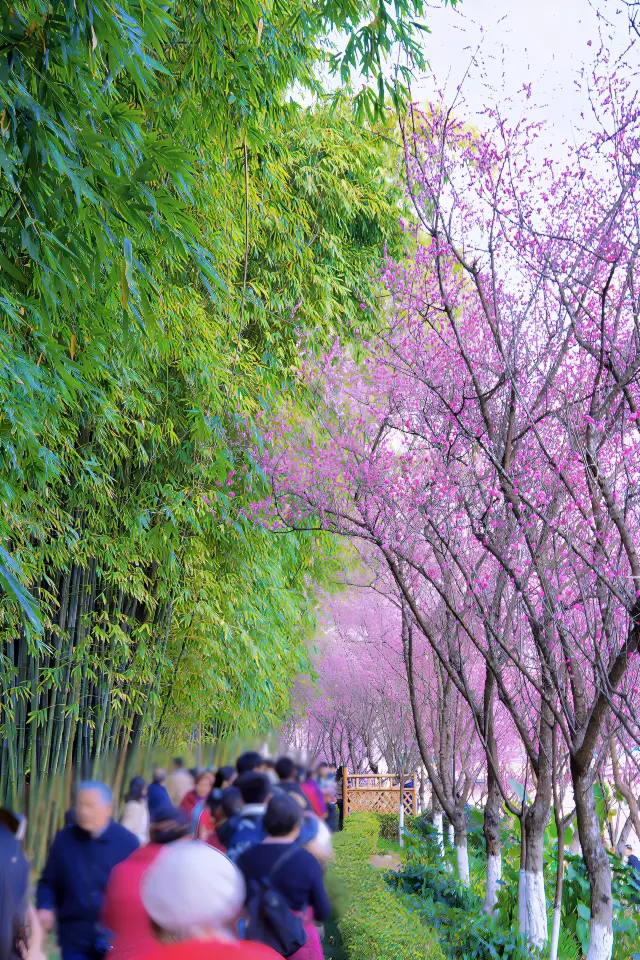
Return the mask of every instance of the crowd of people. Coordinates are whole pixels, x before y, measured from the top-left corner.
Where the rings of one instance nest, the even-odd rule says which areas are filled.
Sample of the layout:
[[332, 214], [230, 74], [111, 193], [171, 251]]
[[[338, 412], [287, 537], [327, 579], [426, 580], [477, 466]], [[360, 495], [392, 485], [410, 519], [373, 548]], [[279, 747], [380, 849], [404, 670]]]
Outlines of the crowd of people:
[[89, 781], [78, 784], [74, 804], [52, 844], [32, 901], [29, 885], [29, 866], [22, 849], [25, 820], [4, 810], [0, 816], [0, 960], [44, 960], [43, 938], [55, 932], [62, 960], [98, 960], [110, 953], [114, 960], [182, 960], [266, 960], [283, 956], [303, 960], [322, 960], [321, 931], [332, 910], [323, 878], [332, 853], [331, 835], [339, 826], [335, 771], [325, 763], [312, 771], [300, 769], [289, 756], [273, 762], [252, 751], [241, 754], [234, 766], [189, 771], [180, 757], [173, 761], [171, 772], [156, 766], [149, 783], [139, 775], [132, 779], [117, 823], [111, 791], [104, 783]]

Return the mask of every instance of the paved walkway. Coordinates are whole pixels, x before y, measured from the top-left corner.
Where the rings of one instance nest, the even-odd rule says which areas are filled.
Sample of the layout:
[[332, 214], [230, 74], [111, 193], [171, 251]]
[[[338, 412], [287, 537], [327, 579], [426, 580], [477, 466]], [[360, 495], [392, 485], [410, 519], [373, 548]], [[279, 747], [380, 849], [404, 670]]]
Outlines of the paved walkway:
[[392, 870], [398, 872], [402, 867], [402, 863], [400, 855], [396, 853], [391, 853], [389, 854], [376, 854], [371, 857], [371, 865], [379, 869]]

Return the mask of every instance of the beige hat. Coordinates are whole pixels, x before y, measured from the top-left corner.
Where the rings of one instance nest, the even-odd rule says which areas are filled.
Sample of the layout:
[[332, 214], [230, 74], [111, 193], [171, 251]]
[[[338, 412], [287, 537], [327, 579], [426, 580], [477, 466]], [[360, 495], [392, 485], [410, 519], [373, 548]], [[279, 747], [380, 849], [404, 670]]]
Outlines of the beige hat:
[[142, 902], [151, 919], [165, 930], [176, 933], [196, 927], [209, 926], [215, 928], [225, 928], [237, 918], [245, 901], [245, 884], [241, 873], [227, 857], [207, 844], [194, 840], [168, 844], [151, 864], [143, 876], [140, 890]]

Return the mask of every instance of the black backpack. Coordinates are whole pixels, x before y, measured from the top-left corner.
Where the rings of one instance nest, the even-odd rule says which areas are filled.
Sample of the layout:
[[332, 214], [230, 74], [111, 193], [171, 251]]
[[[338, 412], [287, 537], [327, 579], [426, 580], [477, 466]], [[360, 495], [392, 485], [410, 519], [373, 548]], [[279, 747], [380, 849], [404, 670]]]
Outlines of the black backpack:
[[293, 854], [301, 848], [294, 845], [274, 865], [268, 875], [260, 881], [252, 881], [250, 894], [247, 904], [249, 916], [246, 935], [248, 940], [259, 942], [270, 947], [277, 953], [284, 957], [289, 957], [302, 947], [307, 942], [307, 935], [304, 926], [303, 917], [299, 917], [291, 910], [282, 894], [272, 886], [272, 879], [274, 875]]

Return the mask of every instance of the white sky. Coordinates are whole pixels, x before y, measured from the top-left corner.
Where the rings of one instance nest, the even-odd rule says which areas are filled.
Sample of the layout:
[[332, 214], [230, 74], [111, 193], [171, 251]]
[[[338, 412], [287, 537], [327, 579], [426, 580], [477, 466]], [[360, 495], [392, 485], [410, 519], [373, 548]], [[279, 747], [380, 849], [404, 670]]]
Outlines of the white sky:
[[[530, 119], [545, 119], [549, 126], [549, 141], [557, 146], [563, 141], [573, 139], [575, 128], [585, 124], [579, 114], [588, 111], [586, 96], [575, 88], [575, 80], [581, 67], [591, 64], [603, 38], [611, 51], [619, 56], [629, 45], [628, 19], [623, 4], [612, 0], [601, 0], [599, 7], [605, 17], [598, 18], [596, 4], [586, 0], [463, 0], [455, 11], [441, 3], [431, 3], [426, 18], [432, 31], [423, 45], [434, 74], [416, 79], [413, 89], [414, 100], [423, 101], [443, 88], [447, 102], [452, 99], [458, 86], [464, 78], [464, 112], [472, 122], [474, 113], [495, 102], [521, 116], [524, 109]], [[518, 93], [524, 84], [531, 84], [531, 100]], [[640, 61], [640, 52], [637, 48], [629, 57], [634, 65]], [[509, 100], [515, 100], [517, 105], [509, 107]]]

